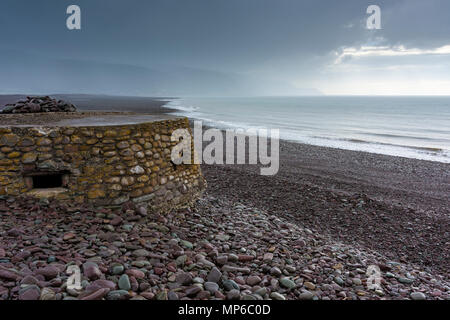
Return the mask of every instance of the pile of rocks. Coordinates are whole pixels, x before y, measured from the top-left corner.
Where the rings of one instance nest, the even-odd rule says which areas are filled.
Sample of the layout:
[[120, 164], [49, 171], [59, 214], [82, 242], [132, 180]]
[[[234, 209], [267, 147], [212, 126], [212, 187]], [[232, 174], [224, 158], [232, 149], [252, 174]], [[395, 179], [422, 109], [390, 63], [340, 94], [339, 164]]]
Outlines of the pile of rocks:
[[[374, 252], [369, 252], [328, 240], [312, 230], [301, 227], [269, 213], [206, 195], [193, 210], [180, 210], [166, 215], [148, 214], [146, 209], [126, 202], [121, 209], [95, 209], [87, 205], [59, 204], [53, 201], [15, 200], [0, 202], [0, 299], [41, 300], [101, 299], [112, 300], [179, 300], [202, 299], [253, 300], [270, 299], [280, 300], [291, 299], [309, 300], [350, 299], [450, 299], [450, 285], [448, 276], [430, 274], [415, 266], [389, 260]], [[380, 288], [373, 290], [368, 288], [367, 267], [375, 264], [381, 268]], [[68, 268], [72, 265], [79, 266], [81, 273], [81, 289], [77, 290], [67, 286]]]
[[60, 100], [53, 99], [48, 96], [44, 96], [40, 97], [39, 96], [35, 97], [29, 97], [25, 100], [19, 101], [13, 104], [8, 104], [3, 108], [2, 113], [32, 113], [55, 112], [76, 112], [76, 106], [70, 103]]

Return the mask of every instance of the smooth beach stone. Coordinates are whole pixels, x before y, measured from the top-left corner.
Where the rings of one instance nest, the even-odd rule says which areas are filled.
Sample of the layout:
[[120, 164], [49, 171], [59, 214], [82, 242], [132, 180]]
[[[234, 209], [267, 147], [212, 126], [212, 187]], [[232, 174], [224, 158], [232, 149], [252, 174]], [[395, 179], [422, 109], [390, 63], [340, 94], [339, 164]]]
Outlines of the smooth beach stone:
[[338, 285], [343, 286], [345, 282], [344, 281], [343, 279], [339, 277], [335, 277], [334, 280]]
[[240, 291], [236, 289], [233, 289], [229, 291], [226, 296], [227, 298], [227, 300], [239, 300], [240, 296]]
[[89, 290], [91, 288], [106, 288], [111, 290], [115, 290], [116, 289], [116, 285], [113, 281], [101, 279], [100, 279], [92, 282], [86, 289], [87, 290]]
[[414, 292], [410, 294], [411, 299], [414, 300], [426, 300], [426, 295], [424, 293], [420, 292]]
[[112, 267], [112, 274], [117, 275], [119, 275], [123, 273], [125, 268], [124, 267], [124, 266], [120, 264], [117, 264]]
[[133, 277], [137, 279], [144, 279], [145, 277], [145, 272], [142, 271], [137, 269], [130, 269], [126, 271], [126, 274]]
[[41, 291], [39, 287], [35, 285], [30, 285], [24, 288], [19, 291], [19, 300], [39, 300], [41, 293]]
[[207, 277], [208, 282], [213, 282], [218, 283], [222, 276], [222, 272], [218, 269], [215, 266], [210, 272]]
[[185, 290], [185, 294], [190, 297], [192, 297], [194, 296], [201, 291], [202, 291], [202, 288], [196, 285], [190, 287]]
[[396, 279], [401, 283], [406, 284], [411, 284], [415, 281], [413, 280], [408, 278], [402, 277], [400, 277]]
[[234, 289], [240, 290], [240, 286], [233, 280], [225, 280], [224, 282], [223, 280], [223, 285], [225, 289], [225, 290], [230, 291]]
[[299, 299], [302, 300], [312, 300], [314, 298], [314, 294], [309, 291], [304, 291], [306, 292], [302, 292], [299, 296]]
[[185, 262], [186, 264], [187, 259], [187, 255], [182, 255], [178, 257], [177, 257], [175, 261], [176, 265], [179, 266], [184, 266]]
[[133, 229], [133, 225], [129, 224], [125, 224], [121, 227], [126, 231], [131, 231]]
[[230, 262], [234, 262], [238, 261], [239, 258], [238, 255], [234, 254], [229, 254], [228, 257], [228, 261]]
[[254, 292], [254, 293], [262, 297], [264, 297], [267, 293], [267, 288], [263, 287], [255, 291]]
[[270, 274], [274, 276], [281, 276], [282, 274], [281, 270], [277, 267], [272, 267], [270, 270]]
[[108, 293], [106, 297], [108, 301], [109, 300], [124, 300], [130, 297], [128, 291], [124, 290], [113, 290]]
[[133, 255], [137, 257], [146, 257], [150, 255], [150, 253], [145, 249], [140, 249], [133, 251]]
[[185, 272], [178, 274], [175, 281], [180, 284], [183, 285], [187, 285], [191, 284], [193, 279], [190, 273], [186, 272]]
[[194, 283], [203, 284], [205, 282], [203, 278], [199, 277], [195, 277], [193, 280]]
[[118, 284], [119, 289], [128, 291], [129, 289], [130, 291], [131, 287], [129, 276], [127, 274], [123, 274], [119, 279]]
[[217, 291], [219, 290], [219, 285], [217, 283], [213, 282], [208, 282], [204, 283], [204, 288], [209, 291], [213, 294]]
[[188, 249], [192, 249], [193, 248], [193, 244], [190, 242], [186, 240], [182, 240], [181, 239], [180, 244]]
[[277, 292], [273, 292], [269, 295], [270, 297], [271, 298], [275, 300], [286, 300], [286, 298], [281, 294]]
[[95, 280], [101, 277], [102, 275], [102, 273], [99, 268], [97, 264], [97, 263], [89, 261], [83, 264], [83, 272], [85, 276], [91, 280]]
[[258, 276], [250, 276], [246, 279], [246, 283], [251, 286], [253, 286], [261, 282], [261, 278]]
[[169, 291], [167, 296], [168, 300], [179, 300], [179, 298], [176, 292], [170, 291]]
[[279, 281], [281, 286], [287, 288], [287, 289], [291, 289], [295, 287], [296, 287], [296, 286], [295, 282], [288, 278], [281, 278]]

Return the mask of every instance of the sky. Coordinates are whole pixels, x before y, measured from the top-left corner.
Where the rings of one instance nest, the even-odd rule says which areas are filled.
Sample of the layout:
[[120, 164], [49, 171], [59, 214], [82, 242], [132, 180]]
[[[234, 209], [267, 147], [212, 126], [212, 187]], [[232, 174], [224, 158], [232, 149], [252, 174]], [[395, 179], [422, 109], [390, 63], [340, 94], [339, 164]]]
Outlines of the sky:
[[[236, 81], [236, 86], [249, 86], [252, 95], [302, 94], [313, 90], [328, 95], [450, 95], [450, 0], [329, 0], [70, 0], [2, 0], [0, 4], [0, 92], [20, 92], [54, 90], [65, 91], [102, 92], [111, 77], [111, 90], [117, 90], [121, 73], [128, 84], [139, 78], [139, 94], [156, 93], [171, 94], [170, 82], [175, 83], [173, 93], [181, 92], [180, 88], [193, 77], [192, 94], [201, 94], [201, 87], [210, 88], [214, 79], [220, 79], [210, 94], [220, 92], [222, 86], [231, 86], [230, 82]], [[73, 3], [81, 8], [81, 30], [68, 30], [66, 26], [66, 8]], [[366, 26], [368, 5], [378, 5], [381, 9], [381, 30], [368, 30]], [[159, 88], [155, 91], [146, 91], [142, 81]], [[166, 81], [163, 87], [154, 80], [157, 74]], [[46, 80], [45, 67], [49, 70], [48, 87], [41, 84]], [[177, 70], [169, 74], [160, 75], [167, 70]], [[246, 93], [233, 88], [228, 92]], [[89, 83], [89, 87], [80, 86], [82, 81]], [[76, 70], [90, 70], [83, 75]], [[126, 85], [122, 94], [129, 92]]]

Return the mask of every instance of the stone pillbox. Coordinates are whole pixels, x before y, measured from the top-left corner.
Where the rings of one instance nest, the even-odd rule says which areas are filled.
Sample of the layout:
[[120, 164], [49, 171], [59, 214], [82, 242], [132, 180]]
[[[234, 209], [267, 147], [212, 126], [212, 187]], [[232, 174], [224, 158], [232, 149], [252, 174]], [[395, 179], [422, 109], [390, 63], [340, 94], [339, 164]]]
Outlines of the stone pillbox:
[[96, 205], [119, 205], [128, 201], [148, 203], [151, 210], [164, 211], [187, 205], [196, 199], [204, 189], [206, 184], [201, 174], [200, 165], [174, 165], [171, 160], [171, 148], [179, 142], [172, 142], [170, 138], [173, 131], [180, 128], [190, 129], [187, 118], [162, 115], [104, 112], [81, 112], [75, 113], [4, 114], [0, 116], [0, 196], [14, 196], [53, 197], [62, 201], [91, 202]]

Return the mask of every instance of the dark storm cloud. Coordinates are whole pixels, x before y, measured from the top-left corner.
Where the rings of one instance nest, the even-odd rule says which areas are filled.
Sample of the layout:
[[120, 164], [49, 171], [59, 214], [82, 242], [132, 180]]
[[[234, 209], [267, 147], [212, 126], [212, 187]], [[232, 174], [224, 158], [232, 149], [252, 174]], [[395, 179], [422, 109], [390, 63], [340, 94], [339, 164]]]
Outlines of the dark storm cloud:
[[[207, 64], [221, 68], [222, 62], [229, 68], [262, 62], [266, 59], [295, 53], [302, 54], [321, 54], [347, 42], [357, 41], [364, 29], [349, 31], [341, 27], [350, 21], [364, 19], [368, 1], [353, 1], [243, 0], [212, 0], [108, 1], [101, 0], [77, 1], [39, 1], [7, 0], [0, 3], [0, 13], [2, 46], [32, 51], [55, 56], [96, 58], [131, 63], [137, 60], [141, 63], [162, 62], [185, 64]], [[79, 33], [65, 29], [65, 10], [72, 2], [81, 6], [83, 16], [82, 29]]]
[[[380, 42], [384, 45], [403, 45], [422, 48], [437, 47], [450, 43], [450, 23], [448, 16], [450, 1], [442, 0], [393, 0], [385, 1], [347, 0], [343, 1], [297, 0], [130, 0], [74, 0], [70, 1], [50, 0], [31, 1], [27, 0], [3, 0], [0, 4], [0, 49], [12, 55], [19, 53], [36, 55], [46, 59], [71, 59], [140, 66], [150, 68], [163, 65], [193, 67], [232, 73], [267, 74], [275, 78], [293, 78], [302, 76], [306, 78], [331, 61], [330, 54], [341, 48]], [[65, 28], [66, 8], [72, 4], [80, 5], [82, 12], [82, 31], [70, 31]], [[382, 31], [365, 30], [366, 9], [371, 4], [378, 4], [382, 10]], [[0, 66], [7, 61], [1, 59]]]

